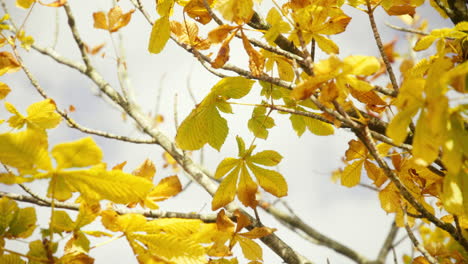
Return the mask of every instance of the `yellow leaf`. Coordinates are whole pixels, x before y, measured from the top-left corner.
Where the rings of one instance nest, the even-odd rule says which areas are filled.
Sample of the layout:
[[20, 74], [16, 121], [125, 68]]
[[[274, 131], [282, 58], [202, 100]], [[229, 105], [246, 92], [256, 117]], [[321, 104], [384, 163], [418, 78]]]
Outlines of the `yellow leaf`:
[[21, 8], [26, 9], [30, 8], [31, 5], [37, 1], [35, 0], [16, 0], [16, 6], [17, 6]]
[[359, 101], [368, 105], [386, 105], [386, 102], [378, 96], [376, 92], [372, 91], [360, 91], [355, 89], [351, 89], [351, 93], [353, 97], [359, 100]]
[[57, 144], [52, 150], [52, 156], [56, 159], [57, 163], [57, 169], [61, 169], [75, 167], [85, 167], [97, 164], [101, 162], [103, 154], [101, 150], [91, 137], [87, 137], [72, 142], [64, 143]]
[[333, 41], [328, 38], [324, 37], [320, 35], [315, 34], [314, 33], [313, 38], [316, 42], [316, 43], [321, 50], [328, 54], [339, 54], [339, 48]]
[[133, 234], [130, 238], [138, 241], [148, 247], [149, 251], [150, 252], [159, 258], [168, 259], [163, 263], [180, 263], [203, 264], [207, 262], [205, 255], [205, 250], [203, 246], [188, 238], [179, 237], [169, 234], [159, 233], [161, 234]]
[[156, 54], [161, 52], [169, 39], [170, 35], [170, 27], [169, 18], [166, 16], [160, 18], [154, 22], [151, 33], [149, 43], [148, 50], [150, 53], [154, 53]]
[[213, 197], [212, 204], [212, 210], [214, 211], [228, 204], [233, 201], [236, 193], [236, 187], [239, 174], [240, 170], [240, 167], [235, 167], [222, 181]]
[[349, 146], [345, 153], [346, 161], [350, 161], [356, 159], [366, 159], [367, 155], [367, 149], [361, 141], [352, 139], [348, 143]]
[[6, 73], [12, 73], [17, 71], [21, 69], [21, 65], [10, 52], [3, 51], [1, 52], [0, 53], [0, 76]]
[[266, 191], [278, 197], [282, 197], [287, 195], [288, 191], [288, 187], [286, 182], [282, 175], [276, 171], [265, 169], [261, 167], [254, 165], [251, 161], [246, 164], [253, 173], [257, 179], [260, 186]]
[[218, 82], [211, 90], [204, 100], [197, 106], [181, 124], [177, 131], [176, 140], [177, 144], [183, 149], [190, 150], [196, 150], [201, 148], [207, 143], [214, 148], [219, 150], [223, 144], [228, 133], [227, 121], [221, 117], [217, 109], [218, 103], [230, 98], [239, 99], [246, 95], [251, 89], [254, 81], [246, 79], [242, 77], [227, 77]]
[[196, 150], [202, 148], [207, 142], [211, 146], [219, 151], [224, 142], [228, 132], [227, 121], [223, 118], [222, 118], [217, 110], [215, 105], [213, 105], [213, 98], [205, 98], [205, 100], [193, 110], [185, 120], [181, 124], [178, 129], [176, 137], [176, 141], [179, 147], [186, 150]]
[[368, 92], [372, 90], [374, 88], [369, 82], [361, 80], [353, 76], [349, 75], [341, 77], [341, 81], [345, 82], [348, 85], [353, 89], [354, 89], [361, 92]]
[[450, 213], [460, 216], [464, 217], [468, 217], [468, 192], [466, 191], [468, 188], [468, 173], [463, 169], [457, 174], [448, 173], [444, 178], [443, 191], [441, 198], [445, 209]]
[[355, 56], [350, 56], [346, 57], [343, 61], [345, 69], [345, 71], [349, 73], [349, 74], [358, 75], [368, 76], [373, 74], [377, 72], [380, 68], [380, 63], [376, 57], [371, 56], [353, 55]]
[[383, 190], [379, 192], [379, 197], [382, 209], [386, 211], [388, 213], [392, 213], [396, 212], [401, 209], [400, 200], [400, 196], [398, 191], [393, 183], [389, 183]]
[[26, 263], [24, 260], [23, 261], [19, 255], [11, 254], [5, 254], [7, 253], [0, 255], [0, 263], [9, 264], [26, 264]]
[[136, 10], [131, 10], [127, 13], [123, 13], [121, 8], [119, 7], [121, 6], [116, 6], [112, 8], [111, 8], [108, 13], [107, 15], [108, 19], [108, 30], [112, 33], [117, 31], [121, 28], [125, 26], [130, 22], [132, 13]]
[[269, 235], [276, 231], [276, 229], [267, 227], [256, 227], [250, 231], [243, 233], [239, 233], [239, 235], [246, 238], [253, 239], [264, 237]]
[[28, 115], [26, 119], [28, 126], [32, 128], [47, 129], [55, 128], [59, 124], [61, 120], [61, 116], [56, 112], [56, 107], [55, 102], [51, 99], [45, 99], [45, 100], [32, 104], [27, 108]]
[[334, 16], [329, 19], [323, 28], [317, 31], [316, 33], [326, 35], [332, 35], [341, 33], [345, 31], [347, 26], [351, 20], [352, 18], [344, 14]]
[[217, 216], [216, 225], [218, 230], [221, 231], [231, 233], [235, 232], [234, 231], [235, 223], [228, 217], [226, 215], [224, 209], [222, 209], [218, 212]]
[[251, 132], [257, 137], [260, 138], [265, 139], [267, 138], [269, 133], [267, 129], [271, 128], [276, 125], [275, 124], [274, 120], [270, 116], [266, 116], [266, 107], [258, 106], [253, 109], [251, 120], [250, 118], [248, 122], [248, 127]]
[[134, 175], [139, 176], [144, 178], [150, 181], [152, 181], [154, 176], [156, 172], [156, 168], [154, 164], [151, 160], [147, 159], [142, 163], [142, 164], [131, 173]]
[[352, 187], [360, 183], [361, 172], [364, 161], [363, 159], [354, 162], [345, 167], [342, 173], [341, 178], [341, 184], [344, 186], [348, 187]]
[[10, 92], [11, 91], [10, 87], [6, 84], [2, 82], [0, 82], [0, 100], [5, 98]]
[[265, 64], [265, 59], [261, 54], [261, 53], [255, 50], [252, 46], [247, 38], [244, 34], [242, 30], [241, 29], [242, 35], [242, 40], [244, 48], [246, 51], [249, 57], [249, 68], [252, 73], [252, 75], [258, 77], [262, 75]]
[[28, 130], [15, 133], [8, 133], [0, 134], [0, 162], [6, 165], [14, 167], [22, 170], [39, 169], [43, 169], [47, 170], [51, 168], [51, 161], [47, 149], [47, 139], [46, 135], [38, 131], [28, 129]]
[[11, 104], [9, 102], [5, 102], [5, 107], [7, 111], [15, 115], [9, 118], [8, 122], [10, 127], [12, 127], [18, 129], [22, 128], [26, 122], [26, 118]]
[[290, 117], [291, 124], [296, 133], [299, 137], [305, 132], [306, 126], [304, 121], [304, 117], [302, 116], [292, 114]]
[[219, 179], [222, 177], [234, 168], [234, 167], [239, 165], [239, 160], [234, 158], [227, 158], [222, 161], [221, 162], [218, 166], [215, 173], [215, 179]]
[[239, 27], [235, 26], [233, 26], [225, 24], [223, 25], [221, 25], [215, 28], [208, 33], [208, 39], [209, 39], [211, 43], [219, 43], [223, 41], [227, 38], [229, 33], [233, 30]]
[[225, 64], [229, 59], [230, 47], [229, 45], [234, 35], [234, 33], [231, 33], [228, 38], [227, 38], [223, 41], [222, 45], [219, 50], [215, 59], [211, 62], [211, 66], [216, 69], [219, 68], [220, 68], [225, 65]]
[[444, 96], [431, 100], [427, 103], [427, 109], [423, 110], [416, 125], [416, 129], [413, 141], [413, 149], [412, 154], [416, 159], [416, 163], [426, 166], [434, 161], [438, 156], [440, 147], [446, 135], [446, 130], [448, 114], [447, 112], [448, 106], [448, 99]]
[[104, 12], [100, 11], [101, 12], [97, 12], [93, 13], [94, 24], [94, 28], [102, 29], [107, 30], [109, 29], [106, 16]]
[[157, 9], [156, 7], [158, 14], [162, 17], [169, 17], [171, 14], [174, 4], [175, 1], [173, 0], [156, 0], [157, 5]]
[[235, 23], [239, 25], [245, 24], [245, 23], [249, 22], [254, 12], [253, 7], [253, 0], [220, 0], [216, 2], [214, 8], [220, 12], [224, 19]]
[[[94, 201], [106, 199], [116, 203], [128, 203], [142, 201], [147, 195], [153, 186], [151, 182], [145, 179], [117, 170], [107, 171], [101, 168], [92, 168], [88, 170], [60, 171], [55, 172], [53, 179], [59, 180], [58, 184], [64, 184], [62, 188], [55, 187], [56, 195], [60, 190], [60, 197], [56, 199], [63, 200], [61, 197], [70, 197], [72, 192], [79, 192], [87, 201]], [[49, 188], [49, 198], [53, 193], [53, 189]]]
[[431, 35], [427, 35], [429, 36], [425, 36], [420, 39], [419, 40], [415, 45], [413, 49], [416, 51], [421, 51], [426, 49], [430, 47], [437, 38], [438, 37]]
[[162, 179], [161, 180], [148, 195], [147, 199], [149, 199], [156, 202], [158, 201], [162, 201], [167, 199], [178, 194], [178, 193], [182, 191], [182, 187], [180, 182], [177, 176], [175, 174], [174, 176], [170, 176]]
[[412, 120], [412, 118], [419, 110], [420, 105], [408, 105], [405, 109], [401, 110], [390, 122], [386, 130], [386, 134], [394, 141], [394, 143], [398, 145], [403, 143], [407, 136], [408, 131], [408, 127]]
[[[190, 17], [194, 19], [198, 22], [204, 25], [210, 22], [211, 20], [211, 16], [206, 8], [204, 4], [204, 0], [190, 0], [184, 8], [184, 12], [186, 12]], [[211, 1], [207, 1], [207, 5], [212, 6], [213, 0], [209, 0]]]
[[236, 239], [241, 247], [243, 254], [246, 259], [253, 260], [262, 260], [262, 248], [256, 243], [250, 239], [242, 237], [243, 236], [236, 236]]
[[10, 224], [14, 221], [20, 210], [16, 202], [6, 197], [2, 197], [1, 199], [0, 197], [0, 233], [3, 235], [9, 228]]
[[375, 164], [366, 160], [365, 161], [364, 166], [366, 170], [367, 174], [368, 177], [373, 180], [375, 186], [379, 188], [382, 184], [386, 182], [388, 178], [387, 177], [382, 169]]
[[53, 211], [52, 215], [51, 224], [51, 229], [55, 232], [61, 233], [62, 232], [70, 232], [74, 230], [75, 226], [75, 224], [66, 211]]
[[334, 129], [332, 125], [318, 120], [313, 118], [304, 118], [304, 122], [307, 127], [309, 131], [316, 135], [322, 136], [331, 135], [334, 133]]
[[277, 152], [272, 150], [265, 150], [267, 151], [262, 151], [257, 153], [249, 158], [249, 161], [259, 164], [267, 166], [275, 166], [281, 161], [283, 157]]
[[237, 189], [237, 196], [244, 206], [249, 207], [255, 208], [257, 205], [256, 195], [257, 189], [257, 185], [252, 179], [244, 163], [241, 168], [239, 183]]
[[67, 1], [68, 0], [56, 0], [56, 1], [49, 3], [42, 3], [40, 0], [39, 2], [41, 5], [51, 7], [60, 7], [64, 5]]
[[263, 36], [267, 41], [270, 45], [274, 45], [274, 42], [276, 39], [281, 33], [285, 33], [289, 32], [291, 28], [289, 24], [283, 21], [283, 18], [276, 8], [271, 8], [267, 15], [266, 20], [271, 26], [268, 30]]

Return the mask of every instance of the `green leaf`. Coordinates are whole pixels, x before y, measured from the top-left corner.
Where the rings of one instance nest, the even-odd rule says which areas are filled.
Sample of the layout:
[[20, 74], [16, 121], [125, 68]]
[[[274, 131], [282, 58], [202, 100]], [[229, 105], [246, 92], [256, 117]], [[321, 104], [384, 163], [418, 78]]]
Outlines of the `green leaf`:
[[177, 132], [176, 141], [179, 147], [186, 150], [197, 150], [201, 148], [207, 143], [211, 146], [219, 151], [227, 136], [228, 130], [227, 121], [221, 117], [215, 106], [211, 102], [207, 101], [211, 98], [205, 98], [201, 104], [197, 106], [181, 124]]
[[248, 122], [248, 127], [251, 132], [257, 137], [259, 138], [266, 139], [267, 138], [269, 133], [267, 129], [272, 128], [275, 124], [274, 120], [270, 116], [266, 116], [266, 108], [264, 107], [259, 106], [254, 108], [251, 119]]
[[66, 211], [54, 211], [52, 215], [51, 228], [54, 232], [59, 232], [57, 233], [65, 232], [69, 232], [74, 230], [75, 226], [75, 224]]
[[225, 77], [216, 84], [211, 90], [211, 94], [225, 96], [229, 98], [239, 99], [247, 95], [250, 91], [255, 81], [247, 79], [243, 77]]
[[153, 25], [150, 37], [149, 43], [148, 50], [150, 53], [154, 53], [156, 54], [161, 52], [164, 48], [166, 44], [170, 37], [170, 25], [169, 18], [168, 16], [164, 16], [155, 21]]
[[8, 233], [12, 236], [18, 238], [26, 238], [30, 236], [32, 234], [36, 227], [36, 212], [34, 208], [32, 207], [29, 207], [25, 208], [21, 208], [18, 212], [18, 214], [14, 221], [11, 224]]
[[304, 121], [304, 117], [299, 115], [291, 114], [290, 117], [291, 124], [296, 133], [299, 137], [304, 133], [306, 129], [306, 125]]

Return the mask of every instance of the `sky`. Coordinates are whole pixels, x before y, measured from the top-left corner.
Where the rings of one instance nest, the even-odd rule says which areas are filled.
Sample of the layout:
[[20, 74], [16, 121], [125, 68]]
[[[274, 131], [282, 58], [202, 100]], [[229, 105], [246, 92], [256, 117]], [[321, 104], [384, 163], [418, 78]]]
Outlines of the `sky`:
[[[369, 258], [375, 258], [394, 218], [382, 210], [376, 193], [368, 189], [357, 187], [349, 189], [331, 181], [331, 173], [344, 165], [342, 159], [348, 143], [353, 137], [351, 131], [337, 130], [333, 136], [319, 137], [307, 132], [299, 138], [292, 129], [287, 116], [273, 113], [276, 125], [270, 132], [268, 140], [256, 139], [257, 150], [275, 150], [284, 157], [278, 168], [288, 181], [289, 195], [283, 199], [304, 221], [324, 234], [349, 246]], [[135, 90], [136, 100], [148, 113], [154, 114], [156, 109], [166, 118], [159, 128], [172, 137], [175, 135], [174, 113], [177, 113], [179, 124], [195, 106], [188, 89], [192, 91], [198, 104], [219, 79], [205, 70], [194, 57], [173, 43], [169, 43], [160, 55], [148, 54], [147, 46], [151, 28], [140, 13], [135, 12], [129, 25], [121, 30], [127, 60], [128, 72]], [[135, 137], [142, 137], [131, 121], [123, 121], [121, 111], [107, 104], [90, 81], [75, 71], [31, 50], [22, 54], [25, 63], [61, 109], [65, 109], [72, 105], [77, 109], [71, 117], [84, 126], [117, 134]], [[106, 57], [94, 56], [92, 60], [98, 70], [113, 86], [118, 87], [115, 58], [110, 37], [107, 32], [93, 28], [92, 12], [108, 11], [113, 1], [69, 1], [84, 41], [91, 46], [105, 43]], [[56, 46], [57, 52], [79, 61], [80, 56], [66, 23], [65, 12], [37, 5], [25, 23], [26, 33], [33, 36], [37, 44], [45, 47], [52, 46], [58, 13], [58, 41]], [[131, 171], [148, 158], [154, 162], [158, 170], [156, 180], [171, 175], [172, 171], [163, 168], [162, 149], [153, 145], [136, 145], [93, 136], [93, 138], [104, 151], [104, 160], [110, 167], [127, 160], [126, 170]], [[347, 32], [332, 37], [340, 47], [342, 57], [353, 54], [378, 56], [378, 51], [371, 36], [369, 23], [364, 13], [351, 8], [344, 8], [345, 13], [353, 17]], [[204, 155], [203, 164], [212, 172], [223, 158], [237, 156], [236, 135], [241, 135], [248, 143], [253, 137], [246, 126], [252, 110], [250, 106], [233, 106], [235, 115], [223, 115], [228, 121], [230, 132], [220, 152], [207, 147], [203, 151]], [[269, 216], [262, 212], [261, 217], [265, 225], [277, 228], [277, 234], [301, 254], [316, 263], [351, 263], [351, 261], [323, 247], [309, 243], [285, 228]], [[161, 209], [188, 212], [211, 213], [211, 198], [201, 187], [191, 184], [184, 193], [169, 201], [160, 203]], [[41, 99], [22, 72], [1, 77], [13, 90], [6, 100], [12, 103], [24, 113], [27, 106]], [[125, 241], [118, 240], [91, 251], [97, 263], [137, 263]], [[400, 19], [388, 17], [379, 9], [376, 14], [384, 43], [397, 38], [402, 42], [396, 46], [399, 53], [404, 54], [408, 52], [403, 33], [388, 29], [383, 22], [404, 26]], [[63, 122], [59, 128], [50, 131], [49, 137], [51, 146], [60, 142], [76, 140], [87, 135], [69, 128]], [[417, 10], [429, 20], [430, 29], [439, 26], [450, 26], [449, 22], [440, 19], [436, 13], [426, 6]], [[27, 11], [14, 8], [14, 0], [6, 0], [13, 19], [18, 25], [26, 17]], [[246, 58], [242, 50], [232, 48], [231, 61], [246, 68]], [[259, 86], [255, 85], [250, 95], [240, 101], [246, 103], [259, 103]], [[265, 263], [281, 263], [280, 259], [268, 249], [264, 248]], [[45, 181], [29, 185], [39, 193], [44, 194], [47, 186]], [[155, 19], [154, 1], [142, 1]], [[38, 209], [40, 217], [46, 224], [50, 209]], [[407, 243], [397, 249], [398, 254], [411, 252]], [[124, 11], [131, 9], [129, 2], [123, 0], [119, 2]], [[0, 186], [2, 190], [21, 192], [17, 187]], [[184, 185], [188, 183], [187, 177], [180, 171], [178, 175]], [[275, 198], [266, 194], [265, 199], [274, 202]], [[23, 248], [24, 244], [13, 243], [13, 247]], [[326, 58], [325, 54], [318, 52], [318, 59]], [[195, 152], [193, 158], [199, 160], [200, 152]], [[6, 114], [4, 108], [0, 110], [3, 119]], [[118, 37], [116, 33], [113, 40], [118, 44]]]

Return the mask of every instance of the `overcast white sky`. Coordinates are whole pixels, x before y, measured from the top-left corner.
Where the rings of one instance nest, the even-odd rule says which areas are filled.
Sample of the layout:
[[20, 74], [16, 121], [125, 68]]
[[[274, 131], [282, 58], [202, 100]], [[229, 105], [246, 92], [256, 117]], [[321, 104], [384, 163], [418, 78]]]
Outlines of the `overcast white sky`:
[[[277, 126], [271, 130], [268, 141], [257, 139], [257, 150], [273, 149], [285, 157], [278, 167], [289, 183], [289, 195], [284, 199], [300, 217], [319, 231], [351, 247], [369, 258], [375, 258], [393, 219], [381, 209], [376, 193], [360, 187], [349, 189], [331, 182], [331, 172], [343, 165], [341, 159], [353, 134], [340, 129], [334, 136], [319, 137], [307, 132], [300, 138], [295, 135], [286, 116], [274, 112], [273, 116]], [[155, 110], [158, 92], [162, 92], [159, 111], [167, 119], [160, 128], [170, 135], [175, 135], [173, 116], [175, 94], [178, 94], [178, 107], [179, 123], [192, 110], [193, 104], [187, 91], [189, 84], [199, 102], [219, 79], [200, 66], [193, 56], [171, 42], [160, 55], [150, 55], [146, 50], [151, 28], [139, 13], [135, 12], [129, 25], [122, 30], [128, 62], [128, 68], [138, 101], [148, 112]], [[92, 83], [76, 72], [35, 52], [23, 53], [25, 63], [62, 110], [73, 104], [77, 109], [72, 115], [81, 125], [122, 135], [139, 136], [131, 122], [122, 122], [121, 113], [103, 102], [101, 98], [95, 95]], [[107, 11], [113, 1], [69, 1], [84, 41], [92, 46], [105, 42], [107, 57], [95, 56], [93, 62], [110, 83], [117, 87], [116, 67], [109, 35], [104, 31], [93, 28], [92, 12]], [[104, 151], [105, 162], [111, 166], [127, 160], [126, 168], [129, 172], [148, 157], [158, 166], [157, 179], [170, 175], [170, 171], [162, 169], [162, 149], [156, 146], [134, 145], [97, 137], [93, 137]], [[346, 32], [333, 38], [341, 48], [341, 57], [351, 54], [378, 55], [374, 40], [370, 36], [370, 26], [365, 14], [354, 9], [345, 8], [345, 12], [353, 18]], [[229, 120], [230, 133], [220, 152], [205, 148], [205, 166], [213, 171], [223, 158], [237, 155], [235, 136], [240, 135], [250, 142], [252, 135], [246, 126], [252, 109], [245, 106], [234, 106], [235, 115], [222, 115]], [[316, 263], [326, 263], [327, 257], [332, 264], [352, 262], [323, 247], [310, 244], [284, 228], [268, 216], [264, 216], [264, 224], [278, 228], [277, 234], [302, 254]], [[55, 9], [37, 5], [25, 25], [27, 34], [32, 35], [40, 46], [50, 46], [53, 41], [56, 13]], [[199, 187], [193, 183], [185, 193], [170, 201], [160, 203], [161, 209], [190, 212], [210, 212], [211, 198]], [[22, 73], [3, 75], [2, 80], [14, 90], [6, 99], [24, 112], [28, 105], [41, 99]], [[116, 241], [92, 251], [91, 255], [97, 258], [95, 263], [136, 263], [130, 248], [122, 241]], [[65, 14], [59, 10], [59, 38], [57, 49], [60, 53], [74, 59], [79, 59], [79, 53], [66, 24]], [[51, 146], [59, 142], [74, 140], [86, 136], [63, 125], [50, 132]], [[390, 30], [383, 25], [384, 20], [403, 25], [395, 18], [389, 18], [378, 10], [377, 15], [384, 42], [390, 41], [396, 36], [404, 43], [404, 35]], [[429, 21], [431, 28], [440, 25], [451, 25], [446, 21], [441, 21], [435, 12], [427, 9], [418, 9]], [[28, 11], [16, 9], [13, 0], [7, 0], [13, 20], [20, 25]], [[241, 102], [259, 103], [259, 87], [255, 85], [250, 95]], [[281, 263], [281, 259], [265, 248], [265, 263]], [[232, 49], [231, 57], [245, 67], [243, 51]], [[155, 19], [154, 0], [142, 1]], [[46, 182], [31, 184], [39, 194], [45, 192]], [[118, 2], [126, 11], [132, 7], [126, 0]], [[398, 253], [409, 253], [409, 247], [397, 248]], [[404, 45], [399, 45], [399, 53], [409, 52]], [[49, 210], [40, 210], [42, 219], [48, 216]], [[183, 183], [188, 182], [183, 173], [178, 174]], [[0, 113], [5, 119], [5, 110], [1, 109]], [[318, 53], [319, 58], [325, 58], [324, 54]], [[266, 196], [267, 200], [273, 201], [272, 196]], [[6, 190], [19, 191], [16, 187]], [[198, 159], [198, 152], [193, 155]]]

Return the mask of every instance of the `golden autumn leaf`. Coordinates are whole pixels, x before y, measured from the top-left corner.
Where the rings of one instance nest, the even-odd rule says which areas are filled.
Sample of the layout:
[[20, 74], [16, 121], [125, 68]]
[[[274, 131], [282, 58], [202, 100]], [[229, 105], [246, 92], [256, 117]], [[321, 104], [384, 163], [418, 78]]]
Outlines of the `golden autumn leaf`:
[[45, 3], [41, 1], [38, 1], [41, 5], [51, 7], [60, 7], [64, 5], [67, 1], [68, 0], [57, 0], [49, 3]]
[[156, 168], [154, 164], [151, 160], [147, 159], [132, 172], [133, 175], [139, 176], [146, 179], [150, 181], [152, 181], [156, 172]]
[[150, 53], [154, 53], [157, 54], [161, 52], [165, 46], [170, 37], [170, 27], [169, 18], [167, 17], [162, 17], [160, 18], [154, 22], [151, 33], [149, 41], [148, 50]]
[[222, 14], [223, 18], [231, 22], [233, 22], [239, 25], [245, 24], [245, 23], [249, 22], [254, 12], [253, 7], [253, 0], [220, 0], [215, 2], [214, 9], [218, 10]]
[[0, 100], [5, 98], [10, 92], [11, 91], [10, 87], [6, 84], [2, 82], [0, 82]]
[[226, 25], [221, 25], [215, 28], [208, 33], [208, 39], [209, 39], [211, 43], [220, 43], [227, 38], [228, 34], [235, 29], [239, 27], [238, 26], [234, 26], [228, 25], [224, 24]]
[[262, 75], [265, 64], [265, 59], [260, 52], [256, 51], [252, 46], [249, 41], [246, 35], [241, 30], [242, 34], [242, 40], [244, 48], [246, 51], [249, 57], [249, 68], [252, 73], [252, 75], [258, 77]]
[[16, 0], [16, 6], [20, 7], [21, 8], [26, 9], [30, 8], [32, 4], [36, 2], [36, 0]]
[[57, 162], [57, 169], [63, 169], [75, 167], [85, 167], [95, 165], [101, 162], [103, 156], [102, 151], [99, 147], [94, 141], [91, 137], [87, 137], [72, 142], [62, 143], [56, 145], [52, 150], [52, 155]]
[[[161, 180], [151, 191], [147, 196], [147, 197], [144, 202], [147, 204], [147, 201], [152, 203], [151, 204], [151, 205], [155, 206], [155, 202], [162, 201], [163, 201], [171, 197], [176, 195], [180, 192], [182, 191], [182, 186], [177, 176], [175, 174], [174, 176], [170, 176], [162, 179]], [[150, 209], [158, 209], [154, 207]]]
[[28, 129], [24, 131], [13, 133], [14, 132], [0, 134], [0, 153], [0, 162], [6, 165], [14, 167], [20, 170], [45, 169], [50, 169], [52, 165], [47, 149], [47, 138], [45, 134], [39, 131]]
[[205, 50], [209, 48], [211, 44], [209, 40], [200, 38], [198, 35], [199, 30], [197, 24], [191, 21], [185, 21], [182, 23], [175, 21], [170, 21], [170, 26], [171, 32], [177, 36], [179, 42], [189, 45], [197, 49], [201, 50]]
[[[184, 12], [186, 12], [190, 17], [194, 19], [198, 22], [204, 25], [209, 23], [212, 19], [211, 16], [205, 6], [204, 1], [205, 0], [190, 0], [184, 7]], [[207, 0], [207, 4], [211, 7], [214, 1], [212, 0]]]
[[6, 73], [12, 73], [17, 71], [21, 69], [21, 65], [11, 53], [5, 51], [1, 51], [0, 54], [0, 76]]
[[348, 187], [352, 187], [358, 184], [359, 184], [361, 175], [362, 168], [365, 160], [361, 159], [358, 160], [346, 166], [341, 174], [341, 184], [344, 186]]
[[219, 50], [215, 59], [211, 62], [211, 66], [216, 69], [222, 67], [229, 60], [230, 46], [230, 42], [233, 38], [236, 32], [232, 32], [223, 42]]
[[45, 99], [45, 100], [32, 104], [28, 106], [27, 111], [28, 115], [25, 117], [18, 112], [14, 106], [6, 102], [5, 106], [10, 113], [15, 114], [8, 121], [11, 127], [19, 129], [25, 124], [27, 124], [28, 128], [37, 129], [41, 130], [55, 128], [61, 121], [61, 117], [56, 111], [56, 107], [55, 102], [51, 99]]
[[124, 14], [120, 6], [115, 6], [108, 11], [107, 15], [103, 12], [97, 12], [93, 13], [94, 25], [95, 28], [107, 30], [111, 33], [117, 32], [121, 28], [125, 26], [130, 22], [132, 13], [136, 10], [131, 10]]

